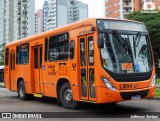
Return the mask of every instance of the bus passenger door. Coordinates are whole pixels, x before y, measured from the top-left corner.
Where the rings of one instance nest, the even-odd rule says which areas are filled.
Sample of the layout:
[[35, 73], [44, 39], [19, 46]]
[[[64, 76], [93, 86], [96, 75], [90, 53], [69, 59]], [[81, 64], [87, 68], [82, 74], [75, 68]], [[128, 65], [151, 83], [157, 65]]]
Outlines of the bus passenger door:
[[16, 53], [12, 52], [10, 54], [10, 75], [11, 73], [10, 82], [10, 89], [13, 90], [14, 90], [14, 86], [15, 84], [14, 80], [15, 76], [14, 77], [15, 73], [15, 54]]
[[42, 93], [43, 90], [41, 89], [42, 83], [42, 46], [37, 46], [39, 47], [34, 47], [34, 75], [33, 73], [34, 77], [35, 93]]
[[79, 45], [80, 43], [79, 48], [80, 46], [79, 53], [80, 69], [80, 79], [81, 99], [84, 100], [95, 101], [96, 99], [95, 85], [94, 74], [94, 48], [93, 43], [94, 45], [93, 36], [94, 35], [89, 35], [87, 36], [83, 36], [79, 37]]

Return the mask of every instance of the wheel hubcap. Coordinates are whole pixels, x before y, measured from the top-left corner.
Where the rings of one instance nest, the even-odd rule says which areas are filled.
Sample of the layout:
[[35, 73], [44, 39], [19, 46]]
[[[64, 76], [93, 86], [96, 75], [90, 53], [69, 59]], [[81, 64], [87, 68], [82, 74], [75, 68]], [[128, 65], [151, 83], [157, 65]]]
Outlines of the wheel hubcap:
[[64, 99], [66, 103], [71, 103], [72, 101], [72, 90], [71, 89], [67, 89], [64, 93]]
[[23, 94], [24, 90], [23, 87], [20, 87], [20, 97], [23, 97], [24, 93]]

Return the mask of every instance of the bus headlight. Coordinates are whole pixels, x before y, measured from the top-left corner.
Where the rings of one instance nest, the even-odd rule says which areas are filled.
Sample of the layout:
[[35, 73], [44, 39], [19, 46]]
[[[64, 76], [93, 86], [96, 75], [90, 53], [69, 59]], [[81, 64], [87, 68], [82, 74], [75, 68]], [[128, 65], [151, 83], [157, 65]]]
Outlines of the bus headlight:
[[101, 77], [106, 87], [111, 90], [116, 90], [116, 89], [113, 85], [109, 80], [102, 76]]
[[156, 74], [155, 74], [152, 80], [150, 87], [156, 86], [155, 85], [156, 81]]

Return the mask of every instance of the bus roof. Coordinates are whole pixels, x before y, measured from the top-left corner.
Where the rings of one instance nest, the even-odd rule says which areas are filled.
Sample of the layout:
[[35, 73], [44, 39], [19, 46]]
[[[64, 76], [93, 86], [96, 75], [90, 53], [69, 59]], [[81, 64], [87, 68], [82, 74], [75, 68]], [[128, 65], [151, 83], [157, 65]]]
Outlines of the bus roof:
[[82, 27], [80, 26], [90, 25], [95, 27], [96, 25], [96, 21], [97, 19], [112, 20], [119, 20], [134, 22], [144, 24], [141, 22], [136, 21], [125, 19], [110, 18], [106, 17], [108, 18], [88, 18], [84, 20], [83, 20], [73, 23], [57, 28], [44, 32], [43, 32], [39, 34], [34, 35], [29, 37], [14, 41], [7, 44], [6, 44], [5, 48], [6, 46], [6, 48], [13, 45], [18, 45], [19, 43], [19, 45], [24, 43], [39, 39], [43, 38], [48, 36], [48, 37], [52, 35], [54, 34], [52, 33], [59, 34], [62, 32], [63, 29], [64, 32], [70, 30], [71, 30], [76, 27]]

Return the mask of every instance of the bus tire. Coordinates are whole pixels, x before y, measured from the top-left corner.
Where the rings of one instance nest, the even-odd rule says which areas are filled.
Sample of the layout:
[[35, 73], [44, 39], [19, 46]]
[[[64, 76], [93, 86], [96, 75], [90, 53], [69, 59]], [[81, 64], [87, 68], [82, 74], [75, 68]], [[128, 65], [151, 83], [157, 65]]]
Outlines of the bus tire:
[[58, 106], [62, 106], [62, 104], [59, 98], [57, 98], [57, 104]]
[[64, 83], [60, 89], [60, 95], [59, 93], [60, 100], [63, 106], [70, 109], [75, 109], [77, 106], [78, 102], [73, 100], [72, 95], [72, 91], [69, 83]]
[[26, 91], [24, 81], [20, 81], [19, 85], [18, 86], [18, 98], [24, 101], [25, 100], [29, 99], [32, 95], [26, 94]]

